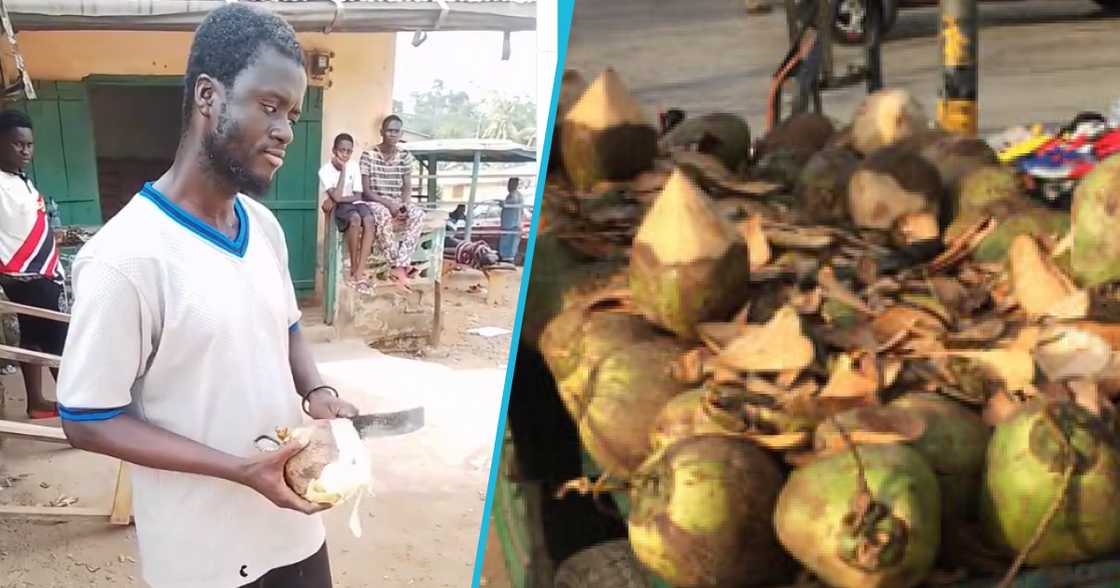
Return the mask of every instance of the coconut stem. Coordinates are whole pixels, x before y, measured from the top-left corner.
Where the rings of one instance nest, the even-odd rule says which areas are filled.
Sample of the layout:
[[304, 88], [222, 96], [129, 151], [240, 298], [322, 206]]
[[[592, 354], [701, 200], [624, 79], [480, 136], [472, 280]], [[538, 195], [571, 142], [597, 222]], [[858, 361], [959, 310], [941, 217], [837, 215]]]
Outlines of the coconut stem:
[[861, 493], [864, 494], [873, 501], [873, 497], [867, 481], [865, 468], [855, 443], [849, 433], [845, 430], [834, 416], [828, 417], [844, 441], [848, 446], [856, 463], [858, 474], [858, 481]]
[[591, 495], [597, 499], [599, 494], [626, 490], [630, 487], [628, 483], [620, 481], [616, 481], [612, 483], [608, 482], [609, 474], [604, 474], [593, 482], [589, 477], [583, 477], [574, 479], [566, 482], [558, 488], [555, 494], [555, 499], [563, 499], [570, 493], [576, 493], [582, 496]]
[[1050, 410], [1054, 404], [1048, 404], [1041, 413], [1043, 419], [1053, 431], [1061, 445], [1065, 461], [1065, 466], [1059, 491], [1029, 542], [1019, 553], [997, 588], [1009, 588], [1023, 565], [1026, 559], [1041, 541], [1046, 531], [1060, 509], [1069, 490], [1076, 467], [1076, 453], [1071, 443], [1055, 420]]

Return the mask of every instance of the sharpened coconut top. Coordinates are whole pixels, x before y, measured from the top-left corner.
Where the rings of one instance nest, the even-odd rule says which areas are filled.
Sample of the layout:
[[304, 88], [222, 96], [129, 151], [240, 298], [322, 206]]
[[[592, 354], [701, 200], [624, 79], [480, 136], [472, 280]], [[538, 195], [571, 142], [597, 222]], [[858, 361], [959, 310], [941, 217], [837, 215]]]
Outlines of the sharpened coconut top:
[[600, 130], [628, 124], [637, 125], [651, 125], [641, 105], [625, 87], [618, 75], [612, 68], [607, 68], [591, 85], [571, 108], [565, 118], [567, 122], [580, 124], [593, 130]]
[[635, 244], [642, 244], [648, 247], [662, 264], [684, 264], [706, 259], [719, 259], [734, 243], [743, 241], [734, 227], [720, 215], [707, 195], [684, 173], [678, 167], [671, 175], [660, 194], [648, 211], [634, 239]]

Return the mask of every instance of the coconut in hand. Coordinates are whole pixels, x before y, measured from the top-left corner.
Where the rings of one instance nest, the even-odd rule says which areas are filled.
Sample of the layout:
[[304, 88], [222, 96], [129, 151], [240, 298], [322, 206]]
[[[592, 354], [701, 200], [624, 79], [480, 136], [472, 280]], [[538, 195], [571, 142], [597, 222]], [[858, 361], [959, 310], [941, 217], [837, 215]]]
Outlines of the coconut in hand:
[[371, 464], [368, 450], [349, 419], [340, 418], [327, 420], [316, 420], [309, 424], [292, 429], [280, 428], [276, 431], [280, 443], [293, 439], [301, 443], [306, 442], [304, 449], [297, 453], [285, 464], [284, 473], [285, 481], [298, 495], [311, 502], [333, 506], [353, 498], [354, 502], [349, 522], [349, 528], [356, 537], [362, 536], [358, 511], [362, 491], [371, 492]]

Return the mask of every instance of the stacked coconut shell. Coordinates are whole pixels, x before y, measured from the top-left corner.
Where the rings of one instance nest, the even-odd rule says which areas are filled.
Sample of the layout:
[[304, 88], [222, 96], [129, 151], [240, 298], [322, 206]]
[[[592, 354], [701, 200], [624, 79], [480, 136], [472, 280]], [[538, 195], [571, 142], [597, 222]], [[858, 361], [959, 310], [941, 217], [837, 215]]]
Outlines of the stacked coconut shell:
[[1120, 395], [1120, 326], [1115, 324], [1120, 276], [1120, 157], [1106, 161], [1077, 188], [1071, 215], [1028, 200], [1013, 169], [1003, 168], [983, 142], [934, 131], [921, 104], [904, 90], [888, 89], [869, 96], [846, 127], [812, 114], [791, 118], [752, 146], [746, 122], [724, 113], [688, 118], [661, 134], [615, 72], [608, 70], [575, 96], [562, 114], [556, 145], [564, 160], [549, 176], [522, 337], [540, 348], [600, 477], [569, 485], [568, 490], [628, 492], [630, 541], [639, 562], [674, 587], [784, 586], [798, 579], [831, 586], [903, 588], [970, 577], [1011, 578], [1023, 567], [1086, 562], [1120, 553], [1120, 458], [1115, 401]]

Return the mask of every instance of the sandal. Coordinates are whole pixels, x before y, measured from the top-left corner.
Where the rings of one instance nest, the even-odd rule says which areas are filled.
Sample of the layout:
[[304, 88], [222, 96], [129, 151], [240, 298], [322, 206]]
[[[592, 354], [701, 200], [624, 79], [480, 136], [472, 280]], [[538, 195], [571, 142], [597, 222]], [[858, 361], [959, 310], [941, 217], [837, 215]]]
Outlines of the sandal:
[[48, 410], [36, 409], [28, 411], [28, 418], [31, 420], [40, 420], [60, 417], [57, 408]]

